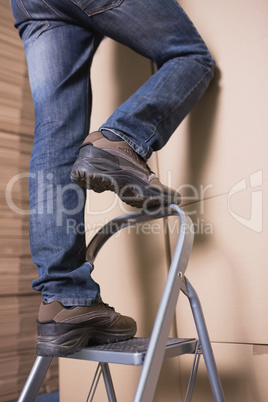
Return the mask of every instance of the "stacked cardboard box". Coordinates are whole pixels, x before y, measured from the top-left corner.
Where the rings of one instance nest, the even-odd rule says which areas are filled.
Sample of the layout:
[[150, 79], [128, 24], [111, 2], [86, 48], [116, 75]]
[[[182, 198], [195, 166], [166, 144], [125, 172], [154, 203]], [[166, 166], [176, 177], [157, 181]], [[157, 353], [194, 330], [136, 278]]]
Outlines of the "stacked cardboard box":
[[[9, 401], [17, 398], [29, 373], [35, 358], [36, 316], [40, 302], [40, 296], [31, 290], [31, 282], [36, 276], [37, 272], [31, 260], [28, 235], [29, 208], [27, 175], [33, 139], [34, 127], [34, 112], [28, 80], [26, 63], [22, 44], [17, 31], [13, 26], [14, 22], [8, 0], [0, 2], [0, 167], [1, 171], [0, 192], [0, 401]], [[54, 359], [42, 388], [42, 392], [58, 389], [58, 378], [57, 359]]]

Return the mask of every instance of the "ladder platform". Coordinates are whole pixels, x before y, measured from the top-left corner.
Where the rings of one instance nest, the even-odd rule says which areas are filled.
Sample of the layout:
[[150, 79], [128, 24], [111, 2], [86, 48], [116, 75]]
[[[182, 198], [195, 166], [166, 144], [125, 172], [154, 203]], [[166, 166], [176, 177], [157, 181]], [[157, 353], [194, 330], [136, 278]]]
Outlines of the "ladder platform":
[[[116, 343], [114, 343], [93, 346], [81, 349], [81, 351], [66, 357], [67, 358], [95, 361], [99, 362], [131, 365], [138, 366], [143, 365], [150, 339], [151, 338], [135, 337], [129, 340]], [[198, 339], [192, 338], [168, 338], [164, 358], [170, 358], [188, 353], [194, 353]]]

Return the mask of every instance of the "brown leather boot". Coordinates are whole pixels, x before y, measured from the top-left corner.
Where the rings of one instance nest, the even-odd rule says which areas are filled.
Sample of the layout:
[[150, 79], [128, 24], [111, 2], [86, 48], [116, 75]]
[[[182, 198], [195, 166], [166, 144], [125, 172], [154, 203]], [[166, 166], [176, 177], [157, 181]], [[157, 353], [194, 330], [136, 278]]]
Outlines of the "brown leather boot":
[[179, 204], [181, 200], [180, 194], [162, 184], [156, 176], [138, 154], [123, 140], [115, 141], [111, 141], [104, 137], [101, 132], [90, 133], [80, 148], [79, 156], [74, 165], [72, 170], [71, 177], [72, 181], [87, 189], [91, 189], [98, 193], [108, 190], [115, 192], [121, 199], [121, 200], [134, 207], [143, 208], [161, 205], [167, 205], [172, 203]]
[[40, 307], [37, 323], [38, 327], [38, 333], [36, 351], [37, 355], [44, 356], [65, 356], [74, 353], [91, 344], [100, 344], [117, 342], [127, 340], [133, 337], [136, 332], [136, 323], [132, 318], [119, 314], [110, 306], [102, 302], [98, 305], [88, 306], [64, 307], [58, 301], [48, 304], [42, 303]]

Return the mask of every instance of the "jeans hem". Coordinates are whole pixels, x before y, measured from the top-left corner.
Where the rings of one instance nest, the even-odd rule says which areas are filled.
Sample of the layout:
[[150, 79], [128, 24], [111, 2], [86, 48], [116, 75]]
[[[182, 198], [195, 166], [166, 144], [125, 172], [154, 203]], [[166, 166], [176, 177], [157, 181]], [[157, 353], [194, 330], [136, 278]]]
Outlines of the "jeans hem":
[[141, 147], [141, 145], [136, 144], [133, 140], [128, 137], [128, 135], [119, 130], [111, 128], [105, 126], [101, 126], [99, 129], [99, 131], [105, 130], [109, 131], [113, 133], [119, 137], [124, 141], [140, 156], [146, 161], [149, 159], [152, 154], [152, 151], [147, 147], [149, 149], [145, 150]]
[[99, 296], [95, 299], [86, 299], [74, 298], [70, 299], [55, 297], [55, 296], [52, 298], [44, 298], [44, 301], [48, 304], [56, 301], [66, 307], [75, 306], [89, 306], [98, 305], [102, 300], [100, 295], [97, 295]]

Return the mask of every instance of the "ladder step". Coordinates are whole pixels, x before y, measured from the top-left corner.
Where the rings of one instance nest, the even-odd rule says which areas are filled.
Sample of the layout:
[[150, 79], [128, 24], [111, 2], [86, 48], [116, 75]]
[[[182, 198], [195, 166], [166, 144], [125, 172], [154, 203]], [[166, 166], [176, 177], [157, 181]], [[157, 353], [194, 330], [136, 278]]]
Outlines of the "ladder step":
[[[94, 361], [106, 363], [124, 364], [129, 365], [139, 366], [143, 364], [149, 344], [150, 338], [135, 337], [129, 340], [121, 342], [94, 346], [85, 348], [74, 354], [67, 356], [69, 358]], [[169, 358], [188, 353], [194, 353], [197, 341], [195, 338], [169, 338], [167, 343], [164, 357]]]

